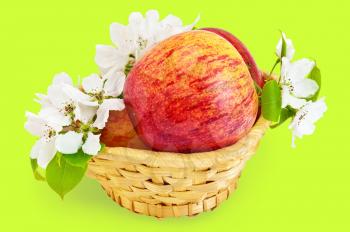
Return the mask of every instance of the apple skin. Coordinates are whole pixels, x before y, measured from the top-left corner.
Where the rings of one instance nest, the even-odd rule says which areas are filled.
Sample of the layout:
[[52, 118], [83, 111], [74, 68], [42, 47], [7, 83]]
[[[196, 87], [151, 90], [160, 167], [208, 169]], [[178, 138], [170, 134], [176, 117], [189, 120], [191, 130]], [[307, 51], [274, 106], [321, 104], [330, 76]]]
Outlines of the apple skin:
[[121, 111], [110, 111], [108, 120], [105, 127], [102, 131], [100, 139], [102, 143], [109, 147], [127, 147], [141, 149], [149, 149], [140, 139], [134, 129], [131, 121], [126, 110]]
[[236, 37], [232, 34], [231, 33], [219, 28], [202, 28], [199, 30], [203, 30], [210, 31], [219, 35], [224, 38], [229, 42], [235, 47], [242, 57], [248, 68], [250, 72], [251, 76], [260, 87], [264, 87], [264, 80], [262, 75], [254, 59], [245, 45]]
[[142, 140], [154, 150], [186, 153], [208, 151], [218, 149], [233, 144], [245, 135], [254, 124], [258, 109], [258, 98], [254, 85], [253, 80], [245, 63], [238, 51], [225, 39], [214, 33], [202, 30], [195, 30], [173, 36], [159, 43], [144, 55], [135, 65], [129, 74], [124, 87], [124, 99], [129, 115], [138, 134]]

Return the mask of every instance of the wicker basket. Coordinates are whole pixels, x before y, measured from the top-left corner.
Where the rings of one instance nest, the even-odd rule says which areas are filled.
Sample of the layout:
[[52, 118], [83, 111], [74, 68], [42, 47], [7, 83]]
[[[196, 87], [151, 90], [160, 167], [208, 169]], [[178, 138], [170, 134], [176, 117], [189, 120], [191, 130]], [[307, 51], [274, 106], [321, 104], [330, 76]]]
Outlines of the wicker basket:
[[213, 209], [226, 199], [235, 190], [241, 172], [246, 162], [255, 152], [260, 140], [270, 124], [261, 116], [248, 134], [233, 145], [215, 151], [186, 154], [134, 149], [123, 147], [107, 147], [90, 161], [88, 171], [88, 176], [99, 181], [103, 188], [112, 199], [120, 205], [134, 212], [161, 218], [167, 217], [190, 216]]

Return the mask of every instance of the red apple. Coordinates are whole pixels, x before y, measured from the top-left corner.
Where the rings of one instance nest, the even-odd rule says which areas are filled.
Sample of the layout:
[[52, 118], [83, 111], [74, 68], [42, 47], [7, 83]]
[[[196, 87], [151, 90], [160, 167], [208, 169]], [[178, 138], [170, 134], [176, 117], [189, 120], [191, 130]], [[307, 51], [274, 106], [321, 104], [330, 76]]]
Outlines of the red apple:
[[100, 138], [102, 143], [109, 147], [128, 147], [140, 149], [149, 149], [140, 139], [134, 129], [126, 110], [122, 111], [110, 111], [108, 120], [104, 129], [103, 130]]
[[264, 84], [264, 80], [260, 71], [257, 65], [249, 51], [243, 43], [236, 37], [230, 33], [222, 29], [216, 28], [203, 28], [200, 30], [205, 30], [213, 32], [219, 35], [224, 38], [228, 41], [235, 47], [242, 57], [250, 72], [251, 76], [256, 83], [262, 88]]
[[258, 109], [258, 97], [248, 68], [237, 49], [226, 40], [215, 33], [203, 30], [195, 30], [173, 36], [159, 43], [144, 55], [135, 65], [129, 74], [124, 89], [124, 99], [130, 117], [138, 134], [143, 141], [155, 150], [187, 153], [194, 152], [209, 151], [231, 145], [244, 136], [250, 129], [254, 123]]

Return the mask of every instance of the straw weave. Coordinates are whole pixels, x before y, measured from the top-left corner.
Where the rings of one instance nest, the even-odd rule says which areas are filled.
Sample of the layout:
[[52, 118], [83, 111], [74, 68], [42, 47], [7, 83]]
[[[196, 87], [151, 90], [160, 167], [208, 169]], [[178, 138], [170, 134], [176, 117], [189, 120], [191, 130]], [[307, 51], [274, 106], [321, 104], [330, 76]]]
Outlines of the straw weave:
[[248, 134], [233, 145], [215, 151], [186, 154], [166, 152], [160, 152], [122, 147], [107, 147], [90, 161], [88, 171], [88, 176], [99, 181], [103, 188], [112, 199], [120, 205], [134, 212], [161, 218], [167, 217], [190, 216], [214, 209], [230, 195], [236, 188], [240, 174], [246, 162], [255, 152], [260, 140], [270, 124], [261, 116]]

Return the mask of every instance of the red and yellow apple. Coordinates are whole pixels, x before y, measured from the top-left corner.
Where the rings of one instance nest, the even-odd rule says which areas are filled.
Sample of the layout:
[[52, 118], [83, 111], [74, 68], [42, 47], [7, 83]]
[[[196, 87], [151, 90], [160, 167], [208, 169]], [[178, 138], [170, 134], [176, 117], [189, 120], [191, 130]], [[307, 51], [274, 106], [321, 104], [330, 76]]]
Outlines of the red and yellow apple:
[[188, 153], [214, 150], [233, 144], [241, 138], [250, 130], [256, 119], [258, 108], [258, 99], [253, 80], [247, 65], [238, 50], [227, 40], [215, 33], [203, 30], [195, 30], [173, 36], [159, 43], [144, 55], [133, 67], [127, 78], [124, 90], [124, 99], [127, 110], [139, 137], [154, 150]]
[[231, 33], [219, 28], [203, 28], [200, 30], [205, 30], [210, 31], [219, 35], [225, 39], [233, 45], [237, 50], [239, 52], [248, 68], [252, 78], [261, 88], [264, 84], [264, 80], [262, 75], [254, 59], [247, 48], [238, 38], [231, 34]]

